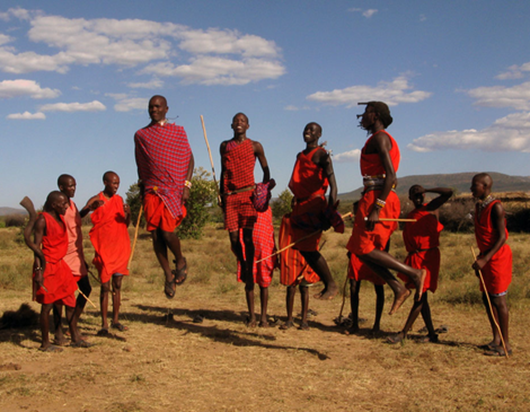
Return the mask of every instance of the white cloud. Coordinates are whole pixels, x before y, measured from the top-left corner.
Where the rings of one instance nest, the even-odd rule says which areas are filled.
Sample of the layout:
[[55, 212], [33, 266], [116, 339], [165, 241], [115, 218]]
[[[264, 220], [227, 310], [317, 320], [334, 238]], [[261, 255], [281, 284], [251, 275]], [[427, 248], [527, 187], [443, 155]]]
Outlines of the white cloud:
[[134, 98], [130, 97], [132, 98], [127, 98], [119, 99], [118, 103], [114, 107], [115, 111], [122, 112], [128, 112], [134, 110], [144, 110], [147, 114], [147, 109], [149, 101], [149, 98]]
[[45, 114], [41, 112], [33, 113], [33, 114], [27, 111], [23, 112], [25, 113], [17, 113], [6, 116], [7, 119], [14, 120], [42, 120], [46, 119], [46, 118]]
[[61, 93], [58, 89], [43, 88], [36, 82], [32, 80], [19, 79], [17, 80], [5, 80], [0, 83], [0, 98], [12, 98], [16, 97], [27, 96], [35, 99], [52, 98], [58, 97]]
[[459, 150], [478, 150], [491, 152], [502, 151], [530, 152], [530, 112], [520, 112], [511, 114], [497, 120], [490, 126], [482, 130], [478, 130], [472, 129], [459, 131], [455, 130], [443, 132], [438, 132], [419, 137], [407, 146], [410, 149], [419, 152], [427, 152], [452, 149]]
[[486, 107], [510, 107], [518, 110], [522, 110], [526, 111], [530, 110], [530, 82], [526, 82], [512, 87], [497, 86], [487, 87], [480, 87], [465, 92], [470, 96], [476, 99], [475, 105]]
[[59, 103], [42, 105], [39, 109], [43, 112], [54, 112], [58, 111], [63, 112], [76, 112], [83, 111], [88, 112], [103, 111], [107, 109], [100, 101], [95, 100], [88, 103], [77, 103], [79, 102], [71, 103]]
[[350, 12], [359, 13], [361, 13], [364, 17], [369, 18], [371, 17], [378, 12], [378, 10], [376, 9], [367, 9], [355, 8], [351, 8], [347, 10]]
[[13, 38], [7, 35], [3, 34], [0, 33], [0, 45], [3, 45], [8, 43], [14, 40], [13, 39]]
[[150, 82], [145, 82], [129, 83], [127, 87], [134, 88], [157, 89], [162, 88], [164, 84], [165, 83], [161, 80], [157, 78], [153, 78]]
[[361, 150], [359, 149], [355, 149], [353, 150], [333, 155], [333, 162], [338, 163], [345, 163], [358, 162], [360, 158]]
[[521, 65], [522, 66], [514, 65], [510, 66], [506, 72], [501, 73], [495, 77], [498, 79], [501, 80], [519, 79], [524, 77], [525, 72], [530, 72], [530, 62], [528, 62]]
[[145, 68], [141, 73], [149, 73], [161, 76], [177, 76], [182, 78], [183, 83], [189, 84], [196, 83], [206, 85], [242, 85], [269, 78], [277, 78], [285, 73], [285, 69], [279, 62], [270, 60], [250, 58], [251, 59], [235, 60], [222, 57], [210, 56], [202, 56], [195, 59], [189, 64], [176, 66], [171, 63], [162, 63], [151, 65]]
[[412, 91], [413, 87], [409, 84], [407, 75], [401, 75], [390, 82], [382, 81], [378, 83], [376, 87], [364, 85], [353, 86], [343, 89], [337, 89], [330, 92], [316, 92], [306, 97], [309, 100], [315, 101], [334, 106], [341, 105], [346, 105], [348, 108], [356, 106], [358, 102], [375, 100], [380, 101], [385, 101], [390, 107], [401, 103], [415, 103], [426, 99], [432, 95], [432, 93], [423, 91]]
[[254, 35], [243, 35], [237, 31], [214, 29], [209, 29], [205, 31], [201, 30], [189, 30], [185, 31], [180, 35], [183, 39], [180, 44], [180, 48], [194, 54], [240, 54], [246, 57], [269, 57], [276, 58], [279, 54], [279, 50], [275, 43]]
[[[149, 65], [141, 68], [140, 73], [154, 73], [160, 76], [172, 76], [181, 77], [183, 83], [241, 85], [269, 78], [273, 79], [285, 74], [285, 68], [280, 61], [280, 49], [275, 42], [255, 35], [241, 33], [235, 30], [212, 28], [205, 30], [195, 30], [183, 25], [136, 19], [73, 19], [55, 15], [49, 16], [39, 12], [16, 9], [0, 15], [4, 19], [15, 17], [23, 20], [28, 19], [31, 27], [27, 34], [32, 43], [41, 43], [55, 50], [55, 54], [39, 54], [32, 50], [20, 51], [5, 45], [12, 38], [0, 37], [0, 70], [10, 73], [26, 73], [36, 71], [54, 71], [65, 74], [72, 65], [113, 65], [129, 67]], [[132, 83], [132, 87], [148, 87], [142, 83]]]

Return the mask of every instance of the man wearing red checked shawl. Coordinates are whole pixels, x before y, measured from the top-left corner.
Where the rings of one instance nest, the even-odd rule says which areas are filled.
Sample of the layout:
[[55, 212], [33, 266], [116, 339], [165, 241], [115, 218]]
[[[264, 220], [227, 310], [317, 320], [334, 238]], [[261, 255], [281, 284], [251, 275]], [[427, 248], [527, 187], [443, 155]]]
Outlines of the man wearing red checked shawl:
[[[253, 229], [257, 219], [257, 212], [252, 202], [251, 197], [255, 187], [254, 170], [256, 157], [259, 161], [264, 174], [263, 183], [270, 182], [270, 172], [262, 145], [258, 142], [247, 139], [246, 132], [249, 128], [249, 122], [247, 116], [242, 113], [237, 113], [233, 118], [231, 126], [234, 132], [234, 137], [221, 143], [220, 150], [222, 167], [220, 187], [225, 223], [225, 228], [229, 233], [231, 248], [241, 265], [241, 279], [245, 284], [245, 291], [249, 315], [247, 323], [249, 327], [256, 327], [254, 307], [254, 279], [252, 273], [255, 250], [253, 239]], [[239, 234], [239, 229], [243, 229], [243, 241], [245, 249], [245, 255], [243, 255]]]
[[[174, 231], [186, 216], [185, 202], [189, 198], [194, 165], [194, 158], [184, 128], [167, 121], [166, 116], [168, 108], [166, 99], [162, 96], [156, 95], [150, 99], [148, 108], [151, 124], [137, 131], [135, 135], [135, 153], [145, 216], [147, 223], [147, 230], [151, 232], [155, 254], [165, 274], [165, 283], [164, 292], [168, 298], [174, 298], [176, 285], [181, 285], [187, 277], [187, 263], [182, 254], [180, 241]], [[176, 270], [171, 270], [168, 258], [168, 248], [175, 256]]]

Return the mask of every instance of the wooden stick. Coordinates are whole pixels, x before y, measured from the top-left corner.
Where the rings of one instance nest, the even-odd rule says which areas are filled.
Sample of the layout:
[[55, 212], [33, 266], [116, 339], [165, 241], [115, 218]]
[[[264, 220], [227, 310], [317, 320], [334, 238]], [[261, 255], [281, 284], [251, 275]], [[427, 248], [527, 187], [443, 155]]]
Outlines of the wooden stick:
[[78, 288], [78, 290], [77, 291], [97, 310], [97, 308], [95, 304]]
[[[298, 243], [304, 240], [321, 232], [322, 232], [322, 230], [318, 230], [314, 232], [303, 237], [283, 248], [268, 256], [257, 261], [255, 263], [259, 263], [272, 257], [292, 247]], [[349, 212], [342, 216], [343, 219], [353, 214]]]
[[204, 120], [202, 115], [200, 115], [203, 131], [204, 138], [206, 143], [209, 156], [211, 164], [212, 170], [213, 179], [215, 184], [218, 195], [218, 200], [221, 205], [221, 201], [220, 190], [217, 183], [216, 176], [214, 168], [214, 164], [212, 156], [211, 150], [207, 136]]
[[[475, 271], [477, 271], [479, 275], [480, 280], [486, 296], [491, 316], [497, 329], [499, 333], [506, 358], [510, 357], [509, 356], [506, 344], [500, 327], [495, 317], [492, 307], [490, 299], [482, 273], [483, 272], [479, 269]], [[472, 246], [470, 246], [475, 262], [477, 258], [475, 251]]]
[[[341, 323], [342, 319], [342, 315], [345, 304], [346, 296], [346, 291], [348, 280], [348, 275], [346, 275], [346, 276], [343, 288], [343, 295], [341, 307], [338, 319], [339, 324]], [[348, 265], [350, 265], [350, 263], [348, 260]]]
[[137, 221], [133, 243], [130, 257], [128, 263], [127, 267], [129, 270], [130, 265], [132, 261], [136, 245], [139, 229], [142, 214], [143, 210], [143, 203], [140, 208], [138, 216]]
[[[379, 218], [379, 221], [382, 222], [401, 222], [405, 223], [406, 222], [417, 222], [417, 219], [399, 218]], [[369, 217], [365, 217], [364, 220], [367, 221]]]

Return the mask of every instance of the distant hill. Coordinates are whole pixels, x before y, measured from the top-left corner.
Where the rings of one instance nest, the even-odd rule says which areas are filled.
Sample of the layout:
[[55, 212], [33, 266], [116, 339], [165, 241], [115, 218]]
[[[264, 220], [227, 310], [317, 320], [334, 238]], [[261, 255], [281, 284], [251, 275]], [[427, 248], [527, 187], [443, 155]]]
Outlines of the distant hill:
[[0, 216], [10, 215], [17, 214], [27, 214], [26, 210], [14, 208], [8, 207], [0, 207]]
[[[396, 189], [397, 195], [407, 195], [409, 187], [415, 184], [419, 184], [425, 187], [449, 187], [456, 190], [456, 194], [462, 194], [469, 193], [472, 177], [479, 172], [469, 172], [467, 173], [441, 174], [423, 175], [418, 175], [402, 177], [398, 177], [398, 186]], [[494, 192], [526, 192], [530, 191], [530, 176], [512, 176], [500, 173], [492, 172], [487, 172], [492, 178], [494, 182], [493, 189]], [[346, 193], [339, 194], [338, 199], [345, 201], [359, 200], [362, 189], [361, 187], [353, 191]]]

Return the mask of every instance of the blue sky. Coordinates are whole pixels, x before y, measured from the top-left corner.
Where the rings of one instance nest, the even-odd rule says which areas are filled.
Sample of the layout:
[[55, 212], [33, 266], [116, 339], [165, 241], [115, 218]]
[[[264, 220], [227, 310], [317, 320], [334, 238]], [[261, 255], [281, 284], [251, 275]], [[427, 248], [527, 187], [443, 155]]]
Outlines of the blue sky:
[[[438, 2], [416, 1], [206, 1], [43, 1], [4, 0], [0, 8], [0, 206], [16, 207], [24, 195], [30, 196], [38, 207], [55, 187], [57, 175], [68, 172], [77, 178], [78, 188], [75, 200], [80, 205], [102, 188], [101, 177], [106, 170], [114, 170], [121, 176], [121, 195], [137, 180], [133, 140], [134, 132], [148, 123], [147, 102], [154, 93], [167, 96], [170, 117], [185, 127], [198, 165], [211, 170], [199, 116], [203, 114], [218, 175], [220, 171], [219, 143], [231, 137], [231, 117], [240, 110], [250, 117], [249, 137], [262, 143], [277, 185], [275, 196], [287, 186], [297, 152], [303, 149], [302, 131], [306, 123], [316, 120], [323, 128], [323, 137], [332, 151], [340, 194], [361, 186], [358, 156], [367, 135], [359, 127], [355, 115], [363, 112], [358, 101], [381, 100], [389, 104], [395, 121], [388, 129], [400, 145], [402, 160], [398, 176], [476, 171], [494, 171], [515, 175], [529, 175], [530, 123], [530, 2], [465, 0]], [[261, 180], [261, 172], [257, 169], [256, 180]]]

